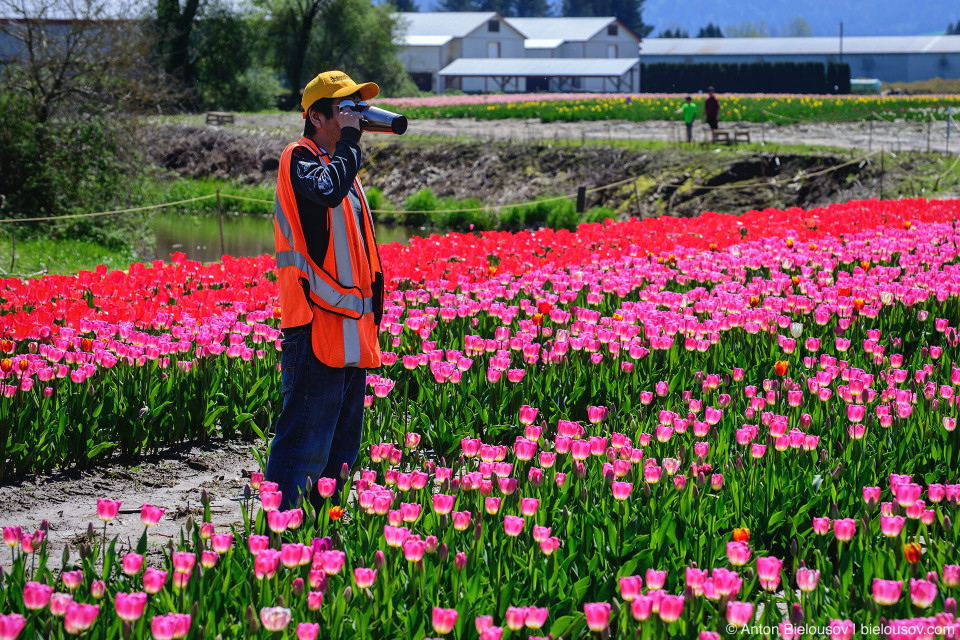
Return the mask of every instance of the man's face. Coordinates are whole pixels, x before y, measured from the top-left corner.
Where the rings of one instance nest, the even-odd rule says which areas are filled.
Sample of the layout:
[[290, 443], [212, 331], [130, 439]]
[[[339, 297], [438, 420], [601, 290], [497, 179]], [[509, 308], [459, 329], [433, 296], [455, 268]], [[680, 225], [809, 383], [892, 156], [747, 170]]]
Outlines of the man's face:
[[340, 109], [340, 103], [345, 100], [351, 100], [356, 103], [362, 100], [360, 92], [357, 92], [351, 95], [341, 98], [334, 98], [332, 105], [332, 118], [327, 118], [321, 114], [316, 114], [320, 122], [315, 124], [323, 133], [335, 139], [339, 138], [341, 128], [337, 116]]

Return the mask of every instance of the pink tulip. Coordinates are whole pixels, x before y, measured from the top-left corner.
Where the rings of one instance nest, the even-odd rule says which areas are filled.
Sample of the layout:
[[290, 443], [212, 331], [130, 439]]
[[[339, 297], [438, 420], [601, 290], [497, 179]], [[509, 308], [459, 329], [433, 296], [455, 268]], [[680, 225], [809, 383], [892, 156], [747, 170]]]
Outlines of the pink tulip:
[[531, 605], [527, 610], [525, 622], [525, 626], [530, 629], [540, 629], [546, 622], [549, 613], [549, 609], [545, 607], [539, 608]]
[[530, 407], [527, 404], [520, 407], [519, 416], [519, 422], [524, 425], [532, 425], [536, 418], [538, 411], [538, 409]]
[[52, 615], [59, 617], [64, 616], [70, 603], [73, 603], [73, 596], [65, 593], [56, 592], [51, 595], [49, 602], [50, 610]]
[[506, 613], [505, 619], [507, 628], [516, 631], [522, 629], [524, 626], [527, 615], [527, 609], [524, 607], [508, 607]]
[[437, 607], [433, 607], [432, 612], [432, 626], [434, 631], [441, 635], [446, 635], [452, 631], [458, 617], [458, 613], [456, 609], [445, 609]]
[[747, 542], [727, 541], [727, 553], [729, 562], [734, 566], [744, 566], [749, 562], [752, 552]]
[[856, 532], [856, 520], [849, 518], [839, 519], [833, 521], [834, 532], [837, 539], [841, 541], [848, 541], [852, 539]]
[[282, 500], [282, 492], [277, 491], [273, 492], [264, 492], [261, 485], [260, 497], [263, 510], [268, 512], [279, 510]]
[[337, 550], [328, 550], [320, 553], [323, 569], [327, 575], [338, 575], [345, 565], [346, 556], [345, 552]]
[[804, 592], [811, 592], [815, 590], [819, 581], [820, 573], [819, 571], [803, 567], [797, 569], [796, 577], [798, 588]]
[[51, 586], [32, 581], [24, 584], [23, 595], [24, 606], [28, 609], [35, 611], [41, 610], [47, 606], [53, 592], [53, 588]]
[[588, 421], [592, 424], [598, 424], [606, 418], [607, 412], [607, 407], [599, 406], [588, 406], [587, 411]]
[[147, 504], [143, 504], [141, 511], [141, 522], [147, 527], [152, 526], [157, 524], [164, 513], [164, 509]]
[[613, 497], [617, 500], [624, 500], [628, 499], [632, 491], [633, 485], [632, 483], [614, 481], [612, 484]]
[[125, 575], [133, 577], [138, 574], [143, 566], [144, 558], [142, 555], [135, 553], [126, 553], [122, 560], [122, 569]]
[[142, 617], [147, 603], [147, 594], [142, 592], [126, 593], [122, 592], [118, 592], [114, 598], [115, 611], [120, 619], [129, 622], [134, 622]]
[[524, 523], [523, 518], [510, 515], [504, 517], [504, 530], [507, 535], [513, 537], [519, 536], [523, 529]]
[[185, 638], [189, 632], [192, 620], [191, 615], [187, 614], [172, 613], [165, 616], [156, 616], [151, 619], [151, 630], [155, 640], [173, 640], [179, 638]]
[[754, 610], [754, 606], [752, 603], [735, 601], [727, 601], [726, 617], [729, 625], [738, 628], [746, 626], [752, 618]]
[[876, 603], [882, 605], [892, 605], [898, 602], [902, 593], [903, 583], [897, 580], [885, 580], [873, 578], [872, 589], [873, 597]]
[[[100, 606], [94, 605], [71, 602], [68, 606], [64, 618], [64, 630], [71, 635], [77, 635], [90, 628], [93, 624], [98, 614]], [[119, 501], [116, 506], [119, 508]]]
[[831, 619], [828, 627], [830, 640], [851, 640], [854, 634], [855, 626], [853, 622], [848, 620]]
[[609, 603], [601, 602], [596, 603], [588, 603], [584, 604], [584, 609], [587, 625], [590, 630], [596, 632], [603, 632], [609, 625], [611, 606]]
[[318, 623], [299, 623], [296, 628], [296, 633], [298, 640], [314, 640], [318, 637], [320, 624]]
[[862, 492], [864, 501], [869, 506], [879, 504], [881, 497], [881, 492], [880, 487], [863, 487]]
[[631, 612], [634, 618], [639, 621], [643, 621], [649, 619], [652, 613], [653, 605], [653, 600], [650, 596], [642, 595], [637, 595], [635, 599], [631, 602]]
[[624, 601], [631, 602], [638, 596], [641, 594], [643, 583], [641, 576], [627, 576], [619, 578], [619, 585], [621, 597]]
[[196, 562], [196, 556], [194, 553], [182, 552], [174, 552], [172, 556], [172, 562], [175, 572], [186, 573], [191, 572]]
[[64, 586], [68, 589], [75, 590], [81, 586], [83, 582], [83, 574], [82, 570], [71, 571], [63, 572], [61, 576]]
[[276, 572], [279, 564], [280, 556], [280, 552], [274, 549], [267, 549], [263, 550], [255, 556], [254, 565], [255, 577], [259, 580], [266, 578], [272, 578]]
[[921, 579], [919, 580], [911, 578], [910, 585], [910, 595], [912, 604], [920, 608], [928, 608], [935, 601], [937, 594], [937, 586], [932, 582]]
[[248, 540], [248, 547], [251, 554], [256, 556], [262, 551], [266, 549], [269, 545], [269, 539], [267, 536], [257, 535], [251, 535]]
[[520, 503], [521, 514], [525, 517], [531, 517], [535, 516], [540, 504], [540, 500], [535, 498], [521, 498], [521, 505]]
[[485, 631], [493, 626], [493, 616], [488, 615], [486, 616], [475, 616], [475, 625], [477, 633], [481, 634]]
[[452, 511], [455, 500], [455, 497], [451, 495], [439, 494], [433, 494], [433, 506], [434, 510], [437, 514], [444, 515], [448, 514]]
[[26, 618], [20, 614], [14, 613], [9, 614], [0, 614], [0, 640], [15, 640], [26, 624]]
[[914, 505], [922, 493], [922, 488], [918, 484], [910, 482], [906, 482], [898, 484], [894, 492], [898, 502], [902, 507], [908, 507]]
[[323, 593], [318, 591], [312, 591], [308, 593], [308, 610], [313, 611], [319, 611], [322, 606], [323, 598]]
[[960, 565], [944, 565], [942, 572], [942, 581], [944, 586], [947, 587], [954, 588], [960, 586]]
[[377, 571], [373, 569], [359, 567], [354, 569], [354, 576], [358, 588], [365, 589], [372, 587], [376, 579]]
[[204, 569], [209, 569], [213, 568], [216, 564], [219, 557], [217, 553], [213, 551], [206, 550], [201, 553], [201, 557], [200, 561], [201, 565]]
[[830, 528], [830, 519], [825, 517], [821, 518], [816, 518], [816, 516], [813, 520], [813, 530], [815, 534], [820, 535], [828, 535]]
[[783, 561], [775, 557], [757, 557], [757, 570], [761, 585], [766, 591], [775, 591], [780, 583], [782, 565]]
[[147, 567], [143, 575], [142, 582], [144, 591], [149, 594], [157, 594], [162, 590], [166, 582], [168, 575], [166, 571], [156, 569], [151, 567]]
[[232, 548], [234, 537], [232, 533], [226, 533], [222, 534], [213, 534], [211, 537], [211, 546], [214, 551], [220, 554], [226, 553]]
[[283, 631], [289, 625], [292, 615], [290, 609], [282, 607], [265, 607], [260, 610], [260, 621], [265, 629], [272, 632]]
[[657, 590], [662, 589], [665, 583], [667, 575], [667, 571], [660, 571], [652, 569], [647, 569], [645, 576], [645, 581], [649, 590]]
[[122, 501], [116, 501], [103, 498], [97, 498], [97, 512], [98, 518], [105, 522], [109, 522], [116, 518]]
[[674, 622], [679, 619], [683, 611], [684, 599], [682, 596], [666, 595], [660, 600], [659, 609], [659, 615], [662, 621], [668, 624]]
[[3, 539], [5, 544], [9, 547], [16, 547], [20, 545], [23, 534], [22, 527], [17, 526], [15, 527], [3, 527]]
[[252, 472], [251, 475], [250, 484], [251, 488], [255, 489], [259, 489], [264, 479], [264, 472]]

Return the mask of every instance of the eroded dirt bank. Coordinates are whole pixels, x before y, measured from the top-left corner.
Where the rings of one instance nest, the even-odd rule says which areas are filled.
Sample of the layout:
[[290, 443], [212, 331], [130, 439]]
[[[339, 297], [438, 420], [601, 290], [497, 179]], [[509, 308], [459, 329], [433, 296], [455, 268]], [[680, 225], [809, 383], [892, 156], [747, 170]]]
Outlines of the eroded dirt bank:
[[[589, 194], [588, 207], [604, 206], [617, 212], [619, 216], [694, 215], [706, 210], [734, 214], [756, 208], [813, 207], [840, 201], [880, 196], [880, 170], [877, 156], [850, 164], [858, 153], [786, 154], [775, 151], [718, 153], [710, 149], [667, 148], [644, 151], [630, 150], [620, 146], [585, 145], [567, 139], [536, 141], [412, 139], [370, 135], [364, 138], [365, 159], [361, 174], [367, 186], [381, 188], [388, 204], [401, 210], [407, 197], [428, 186], [438, 197], [473, 198], [492, 206], [501, 206], [547, 196], [574, 193], [580, 185], [590, 189], [626, 180], [626, 184]], [[185, 177], [216, 177], [256, 184], [274, 184], [279, 157], [291, 131], [175, 125], [156, 126], [148, 149], [153, 163]], [[885, 196], [918, 195], [930, 185], [906, 182], [914, 167], [904, 158], [886, 163]]]

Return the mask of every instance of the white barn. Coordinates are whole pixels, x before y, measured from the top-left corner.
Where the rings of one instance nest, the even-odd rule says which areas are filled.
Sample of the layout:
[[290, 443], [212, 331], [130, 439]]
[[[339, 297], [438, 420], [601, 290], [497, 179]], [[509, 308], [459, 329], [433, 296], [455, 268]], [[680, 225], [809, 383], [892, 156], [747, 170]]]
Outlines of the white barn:
[[441, 93], [449, 87], [469, 92], [492, 91], [515, 92], [566, 91], [634, 92], [639, 89], [639, 38], [615, 18], [504, 18], [492, 12], [397, 13], [407, 29], [399, 56], [407, 71], [421, 90]]
[[484, 91], [482, 80], [471, 80], [459, 84], [444, 84], [439, 72], [456, 60], [462, 58], [522, 58], [524, 50], [524, 36], [504, 21], [497, 12], [439, 12], [435, 13], [399, 13], [405, 28], [405, 36], [398, 56], [420, 90], [441, 93], [448, 87], [469, 91]]
[[770, 62], [844, 62], [850, 65], [852, 77], [871, 77], [887, 82], [911, 82], [937, 78], [960, 79], [960, 36], [886, 36], [882, 37], [848, 37], [841, 39], [833, 37], [741, 38], [711, 38], [647, 39], [642, 43], [640, 55], [643, 63], [744, 63], [761, 61]]

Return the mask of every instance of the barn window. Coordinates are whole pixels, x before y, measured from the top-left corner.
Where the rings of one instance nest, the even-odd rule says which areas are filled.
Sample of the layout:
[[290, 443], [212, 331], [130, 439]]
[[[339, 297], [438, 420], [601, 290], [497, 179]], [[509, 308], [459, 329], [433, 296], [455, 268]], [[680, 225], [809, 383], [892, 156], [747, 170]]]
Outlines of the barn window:
[[607, 30], [607, 34], [610, 36], [618, 36], [618, 27], [616, 24], [612, 24], [608, 26]]
[[500, 25], [498, 20], [489, 20], [488, 23], [488, 32], [499, 32]]

